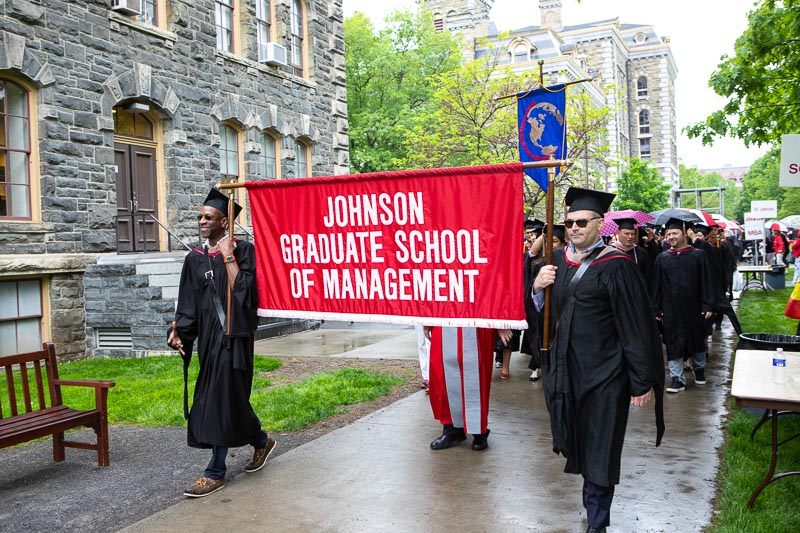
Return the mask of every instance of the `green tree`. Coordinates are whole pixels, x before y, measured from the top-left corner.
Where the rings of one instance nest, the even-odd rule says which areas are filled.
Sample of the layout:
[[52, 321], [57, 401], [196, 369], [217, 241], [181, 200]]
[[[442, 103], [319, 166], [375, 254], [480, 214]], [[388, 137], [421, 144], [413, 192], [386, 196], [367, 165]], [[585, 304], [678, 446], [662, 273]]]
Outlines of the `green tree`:
[[[402, 165], [409, 168], [461, 166], [519, 161], [516, 99], [508, 96], [537, 87], [537, 75], [533, 72], [515, 73], [508, 66], [500, 67], [500, 51], [495, 49], [485, 57], [469, 62], [454, 70], [436, 77], [436, 88], [431, 103], [423, 108], [405, 135], [408, 156]], [[562, 192], [569, 185], [579, 181], [582, 186], [598, 186], [608, 164], [609, 149], [605, 142], [605, 133], [611, 113], [608, 107], [595, 107], [588, 94], [577, 87], [570, 87], [568, 91], [566, 115], [567, 119], [568, 157], [576, 161], [576, 165], [556, 177], [555, 187]], [[530, 212], [544, 200], [544, 194], [532, 179], [525, 177], [525, 209]]]
[[[714, 212], [722, 212], [726, 217], [734, 218], [740, 201], [741, 192], [738, 186], [734, 181], [726, 180], [717, 172], [710, 172], [702, 174], [694, 167], [689, 167], [679, 164], [680, 189], [715, 188], [722, 188], [724, 200], [723, 209], [719, 209], [719, 195], [707, 194], [702, 196], [702, 204], [698, 208]], [[682, 199], [684, 207], [692, 207], [686, 201], [694, 201], [694, 198], [688, 199], [689, 193], [685, 193]]]
[[777, 148], [773, 148], [766, 154], [755, 161], [743, 178], [743, 188], [739, 204], [736, 211], [737, 219], [742, 221], [744, 213], [751, 211], [751, 200], [778, 200], [779, 217], [786, 216], [781, 212], [783, 191], [779, 184], [779, 165], [780, 153]]
[[715, 138], [729, 136], [741, 139], [746, 145], [771, 143], [779, 139], [782, 134], [797, 132], [800, 127], [800, 0], [760, 0], [748, 16], [748, 28], [735, 42], [735, 53], [733, 57], [724, 56], [716, 71], [710, 77], [709, 84], [718, 94], [728, 99], [723, 108], [714, 112], [703, 122], [688, 126], [685, 131], [690, 138], [700, 137], [704, 144], [711, 144]]
[[623, 170], [617, 182], [617, 195], [613, 204], [613, 210], [633, 209], [649, 212], [668, 207], [670, 186], [664, 183], [663, 178], [657, 169], [653, 167], [647, 162], [637, 158], [631, 158], [628, 162], [628, 167]]
[[436, 32], [431, 14], [423, 10], [413, 11], [396, 11], [385, 19], [385, 29], [376, 31], [371, 21], [362, 14], [357, 13], [345, 20], [345, 51], [350, 153], [352, 170], [359, 173], [395, 169], [398, 162], [406, 157], [406, 148], [403, 142], [403, 124], [409, 123], [417, 112], [429, 101], [433, 92], [432, 77], [457, 67], [461, 58], [457, 38], [449, 32]]

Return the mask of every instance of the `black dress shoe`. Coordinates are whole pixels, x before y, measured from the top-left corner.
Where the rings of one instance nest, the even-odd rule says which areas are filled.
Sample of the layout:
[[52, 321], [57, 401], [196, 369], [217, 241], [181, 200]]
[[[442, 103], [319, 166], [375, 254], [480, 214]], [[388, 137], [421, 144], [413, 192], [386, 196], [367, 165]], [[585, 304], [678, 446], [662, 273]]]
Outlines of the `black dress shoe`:
[[596, 528], [589, 527], [588, 529], [587, 527], [587, 533], [606, 533], [606, 527]]
[[488, 437], [490, 432], [487, 428], [487, 432], [484, 434], [473, 434], [472, 450], [485, 450], [488, 446]]
[[463, 441], [466, 440], [466, 435], [463, 428], [455, 428], [450, 424], [444, 426], [442, 435], [430, 443], [431, 449], [438, 450], [445, 449]]

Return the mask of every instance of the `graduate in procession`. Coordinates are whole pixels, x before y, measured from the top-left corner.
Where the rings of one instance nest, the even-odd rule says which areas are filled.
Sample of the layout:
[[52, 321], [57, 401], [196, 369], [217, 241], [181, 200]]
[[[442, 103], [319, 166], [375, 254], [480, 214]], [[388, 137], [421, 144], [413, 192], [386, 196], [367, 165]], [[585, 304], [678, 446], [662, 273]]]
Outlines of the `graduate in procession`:
[[[255, 472], [262, 468], [277, 443], [264, 430], [249, 401], [253, 377], [254, 339], [257, 319], [257, 303], [255, 248], [250, 242], [229, 239], [227, 230], [242, 208], [234, 203], [234, 213], [229, 217], [229, 198], [212, 188], [200, 211], [198, 218], [201, 237], [206, 239], [203, 249], [195, 248], [186, 256], [181, 276], [175, 320], [168, 334], [168, 345], [179, 351], [183, 358], [185, 380], [195, 341], [199, 360], [199, 372], [195, 386], [191, 410], [187, 412], [186, 387], [184, 394], [184, 408], [188, 421], [188, 446], [196, 448], [212, 449], [212, 457], [203, 475], [183, 492], [185, 496], [197, 498], [209, 495], [225, 487], [226, 458], [229, 447], [254, 446], [253, 458], [245, 467], [246, 472]], [[224, 307], [229, 285], [231, 289], [228, 311]], [[230, 330], [226, 335], [226, 323], [230, 322]]]
[[572, 187], [568, 190], [565, 200], [569, 208], [565, 223], [569, 244], [562, 250], [553, 251], [553, 264], [542, 267], [533, 285], [534, 299], [539, 310], [544, 306], [544, 289], [551, 285], [551, 327], [553, 342], [547, 361], [542, 361], [545, 398], [550, 417], [554, 451], [567, 458], [565, 472], [583, 475], [583, 504], [586, 509], [589, 532], [604, 532], [610, 521], [610, 510], [615, 487], [620, 481], [621, 455], [630, 406], [642, 406], [655, 396], [656, 412], [656, 445], [660, 444], [664, 431], [662, 405], [664, 370], [657, 330], [644, 278], [634, 261], [622, 252], [604, 244], [599, 235], [605, 213], [614, 198], [613, 194]]
[[632, 258], [639, 268], [645, 279], [648, 290], [651, 285], [653, 272], [653, 260], [649, 252], [637, 244], [639, 233], [637, 220], [631, 218], [614, 219], [619, 229], [617, 235], [617, 241], [613, 244], [616, 248], [625, 253]]
[[663, 341], [666, 346], [669, 372], [671, 381], [665, 391], [677, 394], [685, 389], [686, 381], [682, 363], [691, 358], [696, 385], [705, 385], [706, 346], [706, 322], [712, 315], [715, 303], [714, 282], [711, 276], [707, 252], [689, 245], [686, 232], [693, 224], [677, 218], [671, 218], [665, 225], [665, 241], [670, 245], [670, 249], [659, 255], [655, 263], [654, 280], [652, 292], [655, 316], [663, 324]]

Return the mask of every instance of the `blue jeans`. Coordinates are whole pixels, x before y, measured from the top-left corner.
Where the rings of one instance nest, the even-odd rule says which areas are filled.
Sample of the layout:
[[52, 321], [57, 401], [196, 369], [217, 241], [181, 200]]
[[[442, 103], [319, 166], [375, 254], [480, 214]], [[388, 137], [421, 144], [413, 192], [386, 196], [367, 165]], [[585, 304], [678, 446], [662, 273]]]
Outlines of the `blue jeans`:
[[[668, 360], [668, 366], [671, 378], [678, 378], [681, 383], [685, 385], [686, 381], [683, 370], [683, 362], [682, 358], [672, 360]], [[706, 352], [699, 352], [692, 355], [693, 369], [704, 369], [706, 365]]]
[[[216, 480], [224, 478], [226, 471], [226, 459], [228, 448], [219, 446], [213, 446], [211, 459], [204, 473], [204, 477]], [[257, 439], [252, 444], [256, 449], [260, 449], [266, 446], [268, 436], [266, 432], [261, 430]]]

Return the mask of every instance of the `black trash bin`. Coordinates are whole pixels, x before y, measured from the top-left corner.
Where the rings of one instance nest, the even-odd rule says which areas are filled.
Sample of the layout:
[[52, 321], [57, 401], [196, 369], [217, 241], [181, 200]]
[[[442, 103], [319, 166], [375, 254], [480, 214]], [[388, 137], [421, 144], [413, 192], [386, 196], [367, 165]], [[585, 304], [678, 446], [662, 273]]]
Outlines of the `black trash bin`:
[[763, 350], [773, 351], [780, 347], [785, 351], [800, 352], [800, 336], [784, 334], [760, 333], [743, 333], [739, 336], [739, 340], [736, 349]]
[[786, 288], [785, 277], [785, 271], [786, 267], [782, 265], [772, 265], [769, 272], [764, 273], [764, 281], [765, 285], [768, 290], [777, 290]]

